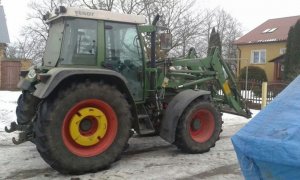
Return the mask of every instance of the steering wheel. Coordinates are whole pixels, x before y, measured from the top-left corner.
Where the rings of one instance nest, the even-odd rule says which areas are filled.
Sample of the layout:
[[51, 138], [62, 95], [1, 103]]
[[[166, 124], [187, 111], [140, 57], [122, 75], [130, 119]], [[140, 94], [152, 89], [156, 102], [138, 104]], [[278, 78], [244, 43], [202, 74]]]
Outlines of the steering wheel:
[[120, 60], [119, 61], [119, 57], [106, 57], [104, 63], [103, 61], [103, 66], [106, 68], [111, 69], [116, 71], [120, 71], [121, 66], [122, 64]]

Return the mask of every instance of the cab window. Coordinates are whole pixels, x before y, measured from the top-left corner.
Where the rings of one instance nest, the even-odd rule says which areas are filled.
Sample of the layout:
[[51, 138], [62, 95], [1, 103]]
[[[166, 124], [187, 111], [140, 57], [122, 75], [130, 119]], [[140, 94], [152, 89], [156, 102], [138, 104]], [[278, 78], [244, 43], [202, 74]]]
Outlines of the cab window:
[[[136, 66], [141, 66], [142, 64], [142, 56], [139, 38], [138, 35], [136, 25], [118, 23], [106, 22], [105, 25], [106, 54], [105, 59], [106, 62], [114, 64], [113, 62], [115, 62], [119, 64], [119, 65], [123, 65], [129, 63], [133, 64]], [[119, 67], [115, 67], [113, 68], [117, 68]]]
[[142, 53], [139, 36], [136, 25], [132, 24], [119, 23], [111, 22], [105, 22], [105, 46], [106, 44], [105, 54], [104, 67], [114, 70], [121, 73], [128, 81], [128, 87], [132, 94], [133, 98], [137, 101], [143, 99], [143, 80], [142, 82], [143, 74], [143, 58]]
[[60, 64], [67, 65], [96, 65], [97, 53], [97, 20], [77, 19], [72, 20], [67, 20], [65, 26], [63, 40], [61, 55], [60, 60]]

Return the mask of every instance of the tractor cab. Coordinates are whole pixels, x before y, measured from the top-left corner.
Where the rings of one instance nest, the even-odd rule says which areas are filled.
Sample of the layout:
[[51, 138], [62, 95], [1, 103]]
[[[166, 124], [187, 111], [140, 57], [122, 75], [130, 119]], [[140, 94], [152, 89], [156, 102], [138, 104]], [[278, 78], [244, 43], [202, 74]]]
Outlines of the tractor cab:
[[49, 35], [43, 60], [43, 66], [51, 68], [54, 67], [73, 67], [102, 68], [109, 69], [117, 72], [123, 75], [128, 81], [128, 86], [131, 93], [135, 100], [143, 100], [143, 73], [145, 55], [141, 34], [138, 30], [138, 26], [147, 22], [143, 16], [133, 15], [118, 14], [106, 11], [69, 8], [60, 7], [53, 15], [48, 14], [45, 18], [50, 26]]
[[106, 11], [69, 8], [61, 7], [55, 11], [55, 15], [48, 14], [44, 17], [50, 26], [46, 49], [43, 60], [43, 65], [52, 67], [57, 66], [83, 65], [90, 66], [102, 66], [106, 64], [112, 68], [116, 69], [114, 61], [124, 64], [126, 60], [133, 59], [136, 61], [142, 60], [143, 56], [143, 52], [141, 47], [140, 36], [138, 32], [138, 25], [146, 23], [144, 16], [118, 14]]
[[[150, 26], [142, 25], [146, 23], [144, 16], [135, 15], [119, 14], [107, 11], [60, 7], [56, 10], [54, 15], [49, 13], [43, 17], [50, 26], [49, 34], [43, 59], [43, 66], [51, 69], [53, 67], [74, 67], [103, 68], [112, 70], [121, 74], [127, 79], [129, 89], [135, 101], [139, 101], [144, 100], [144, 93], [143, 91], [145, 73], [146, 59], [149, 59], [146, 54], [146, 42], [143, 34], [152, 32], [156, 30], [156, 26]], [[170, 44], [170, 37], [166, 34], [162, 34], [161, 39], [162, 45], [162, 49], [167, 49]]]

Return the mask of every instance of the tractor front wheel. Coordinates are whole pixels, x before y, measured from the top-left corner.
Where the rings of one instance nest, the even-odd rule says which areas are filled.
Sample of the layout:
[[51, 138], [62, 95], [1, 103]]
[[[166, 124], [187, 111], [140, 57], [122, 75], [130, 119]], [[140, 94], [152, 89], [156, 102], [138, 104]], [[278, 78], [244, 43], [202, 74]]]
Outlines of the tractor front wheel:
[[203, 153], [209, 151], [211, 147], [214, 147], [217, 140], [219, 140], [219, 136], [222, 130], [222, 125], [223, 123], [221, 119], [221, 114], [210, 102], [198, 100], [189, 105], [184, 111], [179, 121], [176, 132], [176, 139], [175, 143], [178, 148], [185, 152], [190, 153]]
[[121, 93], [117, 89], [105, 84], [95, 83], [83, 83], [74, 85], [67, 89], [59, 91], [56, 95], [47, 99], [40, 105], [37, 123], [35, 127], [37, 149], [43, 158], [51, 167], [64, 174], [80, 174], [88, 172], [93, 172], [107, 167], [119, 157], [128, 140], [131, 126], [131, 116], [129, 106], [127, 102]]

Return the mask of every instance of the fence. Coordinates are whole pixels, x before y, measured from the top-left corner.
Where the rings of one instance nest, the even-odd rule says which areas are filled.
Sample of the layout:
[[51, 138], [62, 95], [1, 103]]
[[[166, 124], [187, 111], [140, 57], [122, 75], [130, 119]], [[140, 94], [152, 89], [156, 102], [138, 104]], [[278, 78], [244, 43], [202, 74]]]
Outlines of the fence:
[[17, 88], [17, 84], [19, 81], [19, 75], [21, 67], [21, 65], [20, 61], [1, 61], [0, 63], [1, 67], [0, 70], [1, 75], [0, 88], [4, 90], [16, 90]]
[[17, 85], [20, 79], [19, 80], [19, 75], [21, 70], [28, 70], [31, 65], [32, 67], [32, 64], [31, 60], [25, 59], [6, 59], [8, 60], [4, 60], [0, 61], [0, 89], [3, 90], [17, 90]]
[[[240, 81], [239, 80], [238, 85], [241, 91], [241, 95], [245, 98], [246, 102], [250, 108], [256, 109], [260, 109], [262, 101], [261, 95], [262, 93], [262, 83], [263, 82], [259, 81], [248, 80], [247, 84], [247, 86], [245, 81]], [[275, 83], [269, 82], [267, 88], [267, 104], [271, 102], [271, 101], [288, 85], [284, 83], [280, 83], [274, 82]]]

